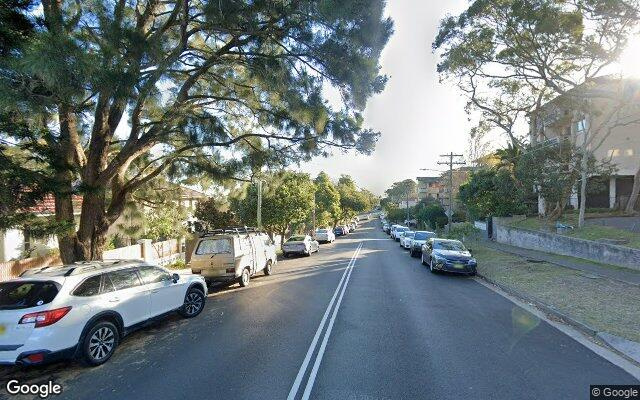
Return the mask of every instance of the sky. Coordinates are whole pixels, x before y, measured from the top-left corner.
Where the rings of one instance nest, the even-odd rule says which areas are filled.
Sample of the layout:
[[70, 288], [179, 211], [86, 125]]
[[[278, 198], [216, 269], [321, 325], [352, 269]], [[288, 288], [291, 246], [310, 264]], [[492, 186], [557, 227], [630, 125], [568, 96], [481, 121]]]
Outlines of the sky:
[[381, 56], [382, 73], [390, 77], [384, 92], [369, 99], [364, 114], [365, 120], [364, 127], [376, 130], [382, 134], [372, 155], [368, 156], [351, 152], [346, 154], [336, 151], [332, 157], [315, 159], [302, 165], [299, 169], [314, 176], [323, 170], [336, 179], [342, 174], [350, 174], [359, 186], [380, 195], [395, 181], [421, 176], [438, 175], [436, 171], [420, 171], [421, 167], [442, 170], [444, 166], [438, 165], [439, 155], [451, 152], [462, 154], [466, 152], [469, 132], [471, 125], [464, 110], [465, 100], [452, 83], [440, 83], [436, 68], [438, 58], [431, 50], [431, 44], [436, 35], [440, 19], [449, 13], [454, 14], [463, 10], [467, 2], [463, 0], [441, 1], [409, 0], [388, 0], [386, 12], [394, 21], [394, 32]]

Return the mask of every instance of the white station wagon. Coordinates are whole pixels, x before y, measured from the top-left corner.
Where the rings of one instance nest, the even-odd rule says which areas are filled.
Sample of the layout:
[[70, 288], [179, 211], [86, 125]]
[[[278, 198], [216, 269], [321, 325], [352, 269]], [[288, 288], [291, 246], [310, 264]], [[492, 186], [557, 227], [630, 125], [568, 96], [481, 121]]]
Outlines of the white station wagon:
[[112, 261], [108, 262], [89, 262], [27, 271], [19, 278], [0, 283], [0, 364], [39, 364], [60, 359], [80, 357], [89, 366], [100, 365], [109, 359], [124, 336], [149, 321], [170, 312], [176, 311], [186, 318], [196, 317], [202, 310], [206, 301], [207, 287], [202, 276], [171, 274], [168, 270], [139, 261]]

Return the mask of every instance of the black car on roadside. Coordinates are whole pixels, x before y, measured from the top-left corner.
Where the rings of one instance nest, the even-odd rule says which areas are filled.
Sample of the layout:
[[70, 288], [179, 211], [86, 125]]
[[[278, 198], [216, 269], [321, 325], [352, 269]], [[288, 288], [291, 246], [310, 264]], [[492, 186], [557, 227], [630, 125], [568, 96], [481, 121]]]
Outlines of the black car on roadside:
[[436, 238], [431, 238], [422, 246], [421, 261], [423, 265], [428, 265], [432, 273], [443, 271], [472, 275], [476, 275], [477, 265], [477, 261], [460, 241], [456, 240]]

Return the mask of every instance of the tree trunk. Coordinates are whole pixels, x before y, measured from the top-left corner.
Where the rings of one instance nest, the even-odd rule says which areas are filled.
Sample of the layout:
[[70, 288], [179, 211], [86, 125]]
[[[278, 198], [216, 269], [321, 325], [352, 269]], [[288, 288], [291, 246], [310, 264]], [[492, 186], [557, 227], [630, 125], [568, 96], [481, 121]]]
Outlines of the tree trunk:
[[77, 234], [78, 245], [76, 255], [78, 261], [101, 260], [106, 242], [106, 235], [110, 224], [106, 217], [105, 208], [105, 188], [93, 188], [92, 192], [86, 193], [83, 197], [82, 209], [80, 223]]
[[628, 201], [625, 208], [625, 212], [629, 214], [633, 213], [636, 202], [637, 202], [640, 191], [640, 166], [634, 176], [633, 187]]
[[[580, 187], [580, 201], [579, 208], [578, 227], [583, 227], [584, 223], [585, 214], [586, 206], [586, 190], [587, 186], [588, 162], [588, 155], [586, 149], [586, 139], [584, 145], [583, 143], [582, 153], [580, 173], [581, 178]], [[586, 138], [586, 132], [584, 137]]]
[[58, 234], [58, 245], [61, 259], [64, 264], [69, 264], [76, 261], [75, 252], [76, 242], [75, 223], [72, 199], [72, 194], [69, 183], [68, 190], [63, 189], [58, 191], [55, 195], [55, 218], [58, 223], [69, 224], [68, 229], [65, 234]]

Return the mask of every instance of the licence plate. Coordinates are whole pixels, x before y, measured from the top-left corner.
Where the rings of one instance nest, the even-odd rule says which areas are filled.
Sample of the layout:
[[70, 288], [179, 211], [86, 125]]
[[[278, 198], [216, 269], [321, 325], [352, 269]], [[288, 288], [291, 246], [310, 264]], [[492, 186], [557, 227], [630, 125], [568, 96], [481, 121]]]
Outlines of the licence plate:
[[6, 331], [6, 326], [2, 324], [0, 324], [0, 335], [3, 335]]
[[465, 268], [464, 264], [456, 263], [455, 265], [454, 263], [454, 268], [457, 269], [463, 269]]

